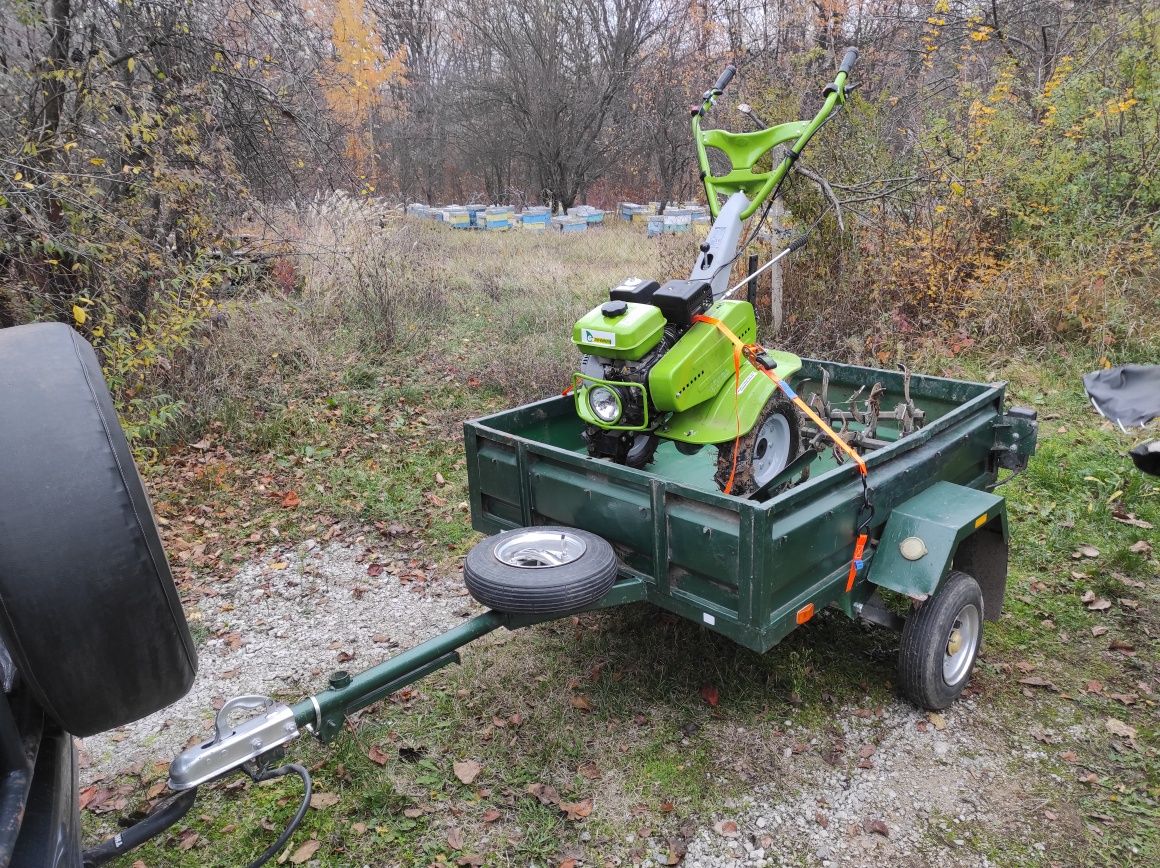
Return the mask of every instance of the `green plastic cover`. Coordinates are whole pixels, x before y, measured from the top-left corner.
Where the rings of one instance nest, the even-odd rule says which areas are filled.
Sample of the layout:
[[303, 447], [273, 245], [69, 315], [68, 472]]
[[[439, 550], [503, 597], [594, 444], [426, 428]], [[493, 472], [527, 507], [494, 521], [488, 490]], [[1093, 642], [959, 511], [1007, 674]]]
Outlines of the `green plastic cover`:
[[598, 306], [575, 323], [572, 340], [574, 344], [584, 352], [602, 357], [637, 361], [656, 345], [662, 337], [666, 321], [660, 310], [652, 305], [628, 302], [626, 314], [615, 317], [606, 317]]
[[[683, 411], [715, 397], [721, 390], [726, 380], [734, 378], [733, 343], [714, 326], [706, 323], [695, 323], [651, 370], [649, 377], [649, 391], [655, 406], [662, 411]], [[743, 301], [724, 300], [716, 303], [706, 312], [707, 316], [721, 320], [739, 339], [748, 344], [756, 340], [756, 322], [752, 305]]]

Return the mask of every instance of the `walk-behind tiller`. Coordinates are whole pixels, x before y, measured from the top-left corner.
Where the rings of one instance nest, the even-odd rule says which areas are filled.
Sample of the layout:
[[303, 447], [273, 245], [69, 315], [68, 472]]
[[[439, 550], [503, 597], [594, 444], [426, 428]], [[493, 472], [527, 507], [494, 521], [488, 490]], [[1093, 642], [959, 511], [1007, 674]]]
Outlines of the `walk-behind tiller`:
[[[702, 179], [714, 223], [699, 251], [689, 279], [663, 283], [632, 277], [611, 290], [609, 299], [575, 323], [572, 342], [585, 353], [572, 383], [577, 412], [587, 424], [584, 435], [590, 455], [641, 469], [652, 461], [660, 440], [672, 441], [679, 451], [690, 455], [709, 445], [718, 448], [716, 483], [725, 493], [765, 496], [802, 451], [803, 434], [810, 422], [830, 436], [829, 425], [807, 409], [784, 382], [801, 369], [801, 358], [786, 352], [765, 350], [759, 345], [753, 304], [730, 297], [756, 276], [729, 287], [730, 270], [747, 242], [756, 236], [776, 196], [808, 142], [844, 102], [850, 89], [846, 81], [857, 57], [857, 49], [848, 49], [833, 83], [824, 89], [824, 103], [813, 120], [792, 122], [743, 133], [701, 128], [701, 122], [733, 78], [736, 69], [730, 64], [692, 112], [692, 129]], [[706, 148], [719, 149], [731, 163], [728, 174], [713, 175]], [[782, 146], [785, 154], [769, 172], [756, 169], [758, 162]], [[804, 233], [761, 270], [804, 244]], [[756, 223], [743, 242], [743, 226], [760, 210]], [[836, 447], [858, 460], [853, 450], [834, 437]]]

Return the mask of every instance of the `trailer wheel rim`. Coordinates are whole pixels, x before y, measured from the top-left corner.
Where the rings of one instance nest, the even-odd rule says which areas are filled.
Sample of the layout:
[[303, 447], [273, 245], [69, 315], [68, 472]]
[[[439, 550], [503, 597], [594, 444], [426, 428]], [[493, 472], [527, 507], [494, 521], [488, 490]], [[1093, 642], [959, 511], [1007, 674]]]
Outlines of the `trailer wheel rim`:
[[947, 636], [944, 652], [943, 667], [943, 676], [946, 683], [952, 686], [957, 684], [969, 674], [981, 634], [981, 618], [978, 608], [973, 604], [966, 604], [958, 613]]
[[763, 424], [754, 443], [752, 461], [754, 481], [759, 488], [771, 480], [786, 467], [791, 445], [791, 433], [788, 420], [780, 413], [774, 413]]
[[560, 566], [575, 561], [583, 555], [587, 547], [583, 539], [577, 535], [564, 531], [546, 531], [530, 529], [510, 533], [494, 547], [494, 556], [501, 562], [512, 567], [531, 569], [542, 569]]

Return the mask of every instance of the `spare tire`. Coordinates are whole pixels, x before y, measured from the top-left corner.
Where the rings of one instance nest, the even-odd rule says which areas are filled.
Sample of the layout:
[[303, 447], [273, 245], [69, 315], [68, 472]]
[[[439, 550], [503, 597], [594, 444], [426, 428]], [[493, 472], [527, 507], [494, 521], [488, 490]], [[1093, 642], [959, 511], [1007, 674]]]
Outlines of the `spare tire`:
[[618, 571], [618, 561], [612, 546], [599, 536], [582, 530], [564, 527], [542, 526], [505, 531], [482, 541], [471, 549], [465, 561], [464, 576], [467, 589], [479, 603], [501, 612], [542, 617], [556, 617], [588, 609], [605, 595], [615, 582]]
[[45, 711], [65, 730], [79, 737], [134, 721], [175, 701], [188, 691], [197, 669], [196, 654], [146, 495], [92, 347], [70, 327], [52, 322], [0, 330], [0, 632], [24, 683]]

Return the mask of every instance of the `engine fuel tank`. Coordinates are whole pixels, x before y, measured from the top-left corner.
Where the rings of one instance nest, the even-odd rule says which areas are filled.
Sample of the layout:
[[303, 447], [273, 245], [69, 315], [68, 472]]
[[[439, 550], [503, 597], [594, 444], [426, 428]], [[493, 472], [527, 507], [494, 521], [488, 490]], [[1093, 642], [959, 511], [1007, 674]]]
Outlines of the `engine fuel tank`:
[[572, 341], [582, 352], [601, 357], [637, 361], [647, 353], [661, 340], [667, 320], [659, 309], [653, 305], [613, 300], [596, 307], [575, 323]]

